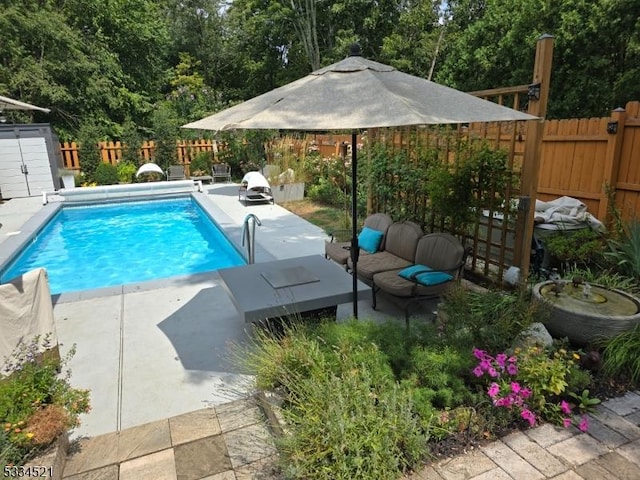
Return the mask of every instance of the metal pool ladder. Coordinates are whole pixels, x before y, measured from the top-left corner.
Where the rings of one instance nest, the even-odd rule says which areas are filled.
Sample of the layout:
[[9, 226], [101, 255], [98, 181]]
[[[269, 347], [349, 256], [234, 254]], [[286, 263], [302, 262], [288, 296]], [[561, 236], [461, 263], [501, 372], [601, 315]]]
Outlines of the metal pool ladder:
[[245, 218], [243, 223], [242, 242], [242, 246], [245, 246], [245, 240], [247, 245], [248, 259], [248, 264], [255, 264], [255, 228], [256, 224], [261, 227], [261, 222], [258, 217], [254, 214], [250, 213]]

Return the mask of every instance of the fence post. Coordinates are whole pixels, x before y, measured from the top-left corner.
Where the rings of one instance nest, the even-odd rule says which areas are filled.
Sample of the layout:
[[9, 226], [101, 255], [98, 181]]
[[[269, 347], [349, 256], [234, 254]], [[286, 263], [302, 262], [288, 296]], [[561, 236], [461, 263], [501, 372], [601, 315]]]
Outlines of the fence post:
[[524, 149], [520, 195], [528, 199], [529, 204], [525, 208], [519, 209], [516, 227], [516, 232], [514, 258], [514, 265], [519, 266], [522, 279], [527, 279], [529, 270], [531, 250], [531, 242], [533, 235], [535, 208], [539, 176], [542, 138], [549, 94], [553, 51], [553, 36], [545, 34], [538, 39], [535, 58], [533, 80], [533, 84], [539, 88], [538, 98], [536, 100], [533, 90], [529, 98], [529, 105], [528, 112], [542, 119], [527, 121], [527, 130]]
[[610, 197], [608, 193], [608, 186], [614, 193], [618, 178], [618, 169], [622, 148], [626, 116], [626, 111], [622, 108], [618, 108], [612, 111], [611, 118], [607, 124], [608, 139], [604, 165], [603, 182], [597, 218], [602, 220], [605, 226], [610, 227], [613, 219], [611, 212]]

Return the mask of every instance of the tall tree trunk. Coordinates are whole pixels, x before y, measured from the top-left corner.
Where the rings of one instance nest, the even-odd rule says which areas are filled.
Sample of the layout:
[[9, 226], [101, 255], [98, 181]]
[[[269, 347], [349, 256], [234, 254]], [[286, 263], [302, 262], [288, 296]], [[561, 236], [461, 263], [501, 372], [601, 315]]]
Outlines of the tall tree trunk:
[[316, 70], [320, 68], [320, 57], [317, 34], [316, 13], [316, 0], [305, 0], [301, 1], [295, 0], [290, 0], [291, 7], [295, 14], [294, 25], [296, 32], [299, 37], [307, 57], [312, 70]]

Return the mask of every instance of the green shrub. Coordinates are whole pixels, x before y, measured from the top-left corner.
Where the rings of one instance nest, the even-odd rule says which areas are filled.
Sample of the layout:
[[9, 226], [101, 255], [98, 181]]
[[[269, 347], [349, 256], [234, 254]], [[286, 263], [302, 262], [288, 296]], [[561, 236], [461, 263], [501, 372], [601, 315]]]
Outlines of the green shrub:
[[170, 166], [177, 163], [177, 151], [176, 146], [179, 135], [179, 121], [174, 111], [167, 104], [160, 104], [154, 111], [151, 118], [153, 127], [153, 139], [155, 140], [154, 159], [153, 161], [161, 167], [163, 171], [167, 171]]
[[118, 184], [119, 180], [118, 171], [117, 167], [108, 163], [103, 162], [99, 164], [94, 173], [94, 181], [99, 185], [111, 185]]
[[256, 376], [256, 383], [259, 388], [266, 389], [274, 389], [283, 386], [283, 377], [287, 374], [292, 373], [302, 378], [311, 377], [310, 365], [321, 365], [324, 357], [318, 342], [310, 337], [302, 326], [295, 323], [285, 327], [283, 335], [273, 335], [269, 330], [258, 327], [254, 332], [253, 340], [248, 348], [241, 346], [234, 347], [234, 357], [239, 365]]
[[255, 373], [258, 386], [262, 388], [278, 388], [285, 393], [285, 416], [288, 434], [278, 444], [283, 460], [285, 473], [290, 477], [339, 479], [364, 478], [397, 478], [400, 473], [413, 465], [427, 453], [424, 433], [414, 412], [410, 385], [396, 381], [387, 356], [370, 338], [381, 333], [373, 322], [350, 322], [342, 324], [328, 322], [310, 327], [303, 327], [296, 324], [284, 327], [284, 335], [274, 336], [263, 330], [256, 331], [252, 348], [239, 347], [237, 358], [243, 366]]
[[636, 294], [640, 292], [640, 287], [638, 279], [621, 274], [613, 269], [600, 270], [596, 268], [592, 269], [588, 267], [582, 268], [573, 267], [565, 272], [565, 277], [569, 279], [576, 277], [581, 277], [583, 281], [591, 284], [595, 284], [603, 286], [607, 288], [621, 290], [629, 293]]
[[122, 146], [122, 160], [131, 163], [136, 166], [143, 164], [143, 158], [141, 154], [141, 149], [143, 144], [143, 140], [138, 130], [137, 126], [129, 116], [123, 124], [123, 131], [121, 136]]
[[608, 258], [612, 259], [624, 274], [632, 278], [640, 278], [640, 220], [634, 220], [627, 226], [622, 231], [618, 239], [611, 239], [608, 244], [611, 251], [604, 253]]
[[120, 161], [117, 165], [117, 175], [119, 183], [133, 183], [137, 169], [136, 165], [129, 161]]
[[81, 125], [78, 134], [78, 150], [80, 166], [81, 170], [84, 175], [86, 181], [91, 182], [95, 180], [94, 177], [95, 171], [102, 162], [101, 157], [101, 151], [98, 142], [102, 141], [102, 131], [94, 122], [86, 122]]
[[640, 384], [640, 323], [634, 329], [621, 333], [608, 340], [605, 344], [602, 355], [603, 361], [603, 368], [606, 373], [617, 378], [627, 378], [636, 384]]
[[311, 185], [308, 189], [308, 197], [312, 200], [328, 205], [339, 207], [345, 206], [345, 193], [334, 183], [325, 178], [319, 178], [317, 184]]
[[312, 378], [288, 377], [287, 388], [292, 393], [290, 407], [284, 411], [291, 434], [284, 437], [280, 445], [285, 461], [285, 475], [294, 478], [345, 479], [362, 478], [395, 479], [403, 472], [415, 465], [426, 453], [426, 444], [413, 414], [412, 403], [409, 393], [392, 380], [392, 375], [375, 345], [353, 347], [345, 343], [334, 354], [339, 367], [337, 371], [324, 368], [313, 369], [317, 372]]
[[465, 377], [468, 377], [472, 366], [472, 361], [467, 352], [461, 352], [450, 347], [433, 347], [429, 348], [421, 347], [414, 348], [411, 353], [411, 369], [416, 387], [421, 390], [421, 399], [427, 399], [436, 409], [449, 409], [460, 406], [466, 403], [473, 403], [474, 398], [465, 382]]
[[191, 176], [210, 175], [212, 170], [212, 152], [206, 151], [202, 151], [195, 155], [190, 164], [190, 172]]
[[598, 266], [606, 264], [603, 254], [605, 243], [605, 238], [601, 233], [589, 228], [567, 231], [559, 230], [556, 234], [546, 237], [543, 242], [553, 260], [557, 261], [565, 270], [574, 264], [582, 268], [595, 265]]
[[526, 329], [531, 323], [544, 320], [548, 312], [541, 303], [531, 302], [529, 291], [504, 292], [493, 290], [482, 292], [476, 292], [462, 288], [451, 289], [438, 309], [447, 317], [444, 323], [443, 341], [461, 350], [477, 347], [490, 351], [497, 351], [507, 349], [519, 333]]

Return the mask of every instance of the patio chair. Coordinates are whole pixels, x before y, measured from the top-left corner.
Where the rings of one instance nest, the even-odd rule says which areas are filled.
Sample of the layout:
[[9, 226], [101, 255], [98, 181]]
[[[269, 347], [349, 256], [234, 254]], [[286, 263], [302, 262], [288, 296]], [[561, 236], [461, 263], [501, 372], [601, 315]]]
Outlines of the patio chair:
[[[418, 241], [424, 234], [420, 227], [416, 224], [409, 221], [403, 222], [396, 222], [388, 227], [385, 242], [384, 250], [369, 255], [365, 255], [359, 259], [357, 267], [357, 274], [358, 278], [369, 285], [372, 285], [374, 274], [385, 271], [405, 268], [413, 264]], [[348, 270], [353, 270], [353, 264], [351, 258], [347, 259]]]
[[183, 165], [170, 165], [167, 174], [167, 180], [171, 181], [180, 180], [185, 180], [186, 178], [184, 167]]
[[410, 308], [425, 300], [440, 297], [460, 279], [467, 257], [471, 251], [470, 247], [466, 248], [454, 237], [447, 233], [434, 233], [425, 235], [418, 241], [414, 261], [411, 266], [377, 273], [373, 275], [372, 296], [372, 308], [376, 308], [376, 293], [382, 291], [386, 293], [392, 302], [404, 309], [405, 315], [405, 320], [408, 326]]
[[221, 164], [214, 164], [212, 167], [212, 171], [213, 183], [215, 183], [217, 179], [222, 179], [226, 182], [231, 182], [231, 167], [228, 165], [223, 163]]
[[[388, 215], [383, 213], [376, 213], [367, 217], [364, 222], [363, 228], [359, 235], [360, 257], [380, 250], [384, 250], [386, 234], [388, 228], [393, 222], [392, 218]], [[330, 259], [339, 264], [347, 268], [347, 261], [350, 255], [351, 242], [340, 242], [336, 241], [336, 234], [343, 231], [341, 229], [330, 233], [330, 240], [325, 241], [325, 258]], [[350, 230], [344, 230], [344, 232], [350, 232]], [[372, 230], [371, 234], [368, 230]]]

